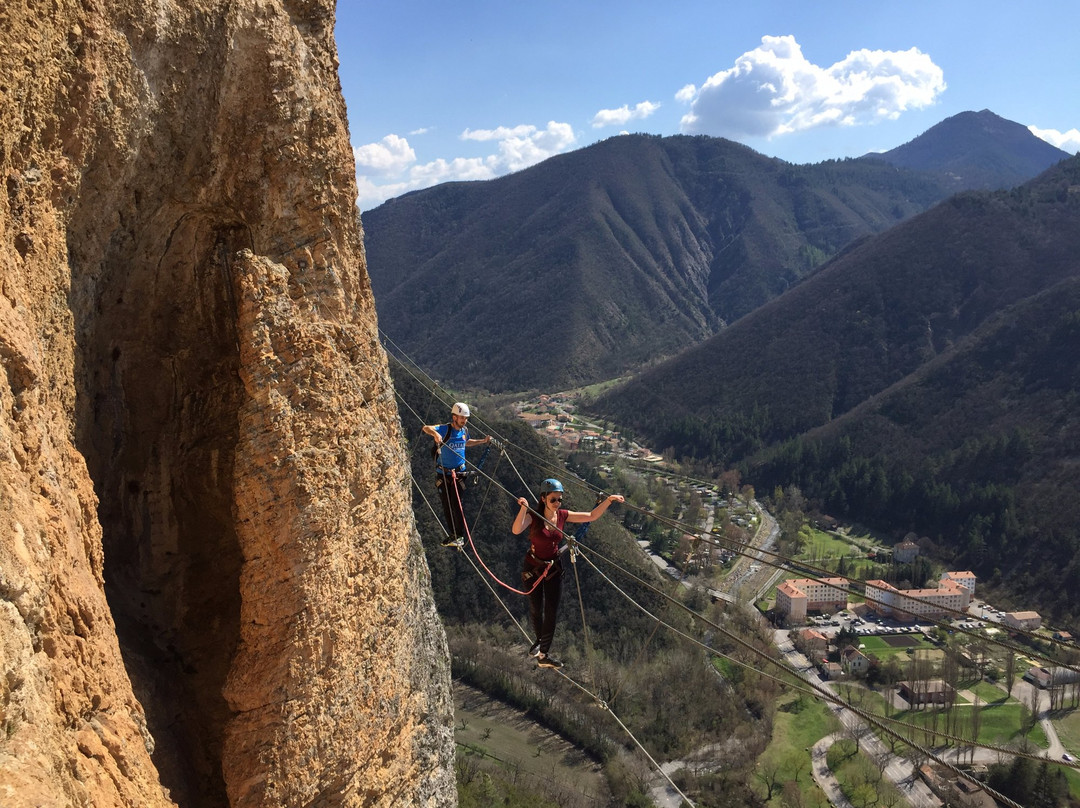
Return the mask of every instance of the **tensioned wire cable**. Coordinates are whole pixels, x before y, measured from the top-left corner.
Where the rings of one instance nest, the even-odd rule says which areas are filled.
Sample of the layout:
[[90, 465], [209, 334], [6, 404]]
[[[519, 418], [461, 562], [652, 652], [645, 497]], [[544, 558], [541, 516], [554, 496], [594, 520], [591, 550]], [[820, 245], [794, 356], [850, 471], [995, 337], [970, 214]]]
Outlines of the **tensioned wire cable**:
[[[964, 746], [985, 749], [1003, 754], [1028, 758], [1035, 761], [1046, 761], [1046, 758], [994, 745], [984, 744], [945, 732], [870, 713], [845, 702], [821, 687], [810, 689], [802, 686], [798, 673], [725, 629], [704, 617], [609, 559], [576, 540], [575, 547], [583, 552], [592, 552], [645, 586], [746, 649], [779, 667], [785, 673], [796, 678], [799, 684], [776, 677], [746, 663], [719, 652], [657, 617], [619, 587], [587, 557], [583, 556], [605, 581], [637, 607], [658, 623], [653, 633], [662, 625], [687, 640], [700, 646], [709, 653], [774, 680], [782, 685], [830, 702], [849, 710], [871, 725], [952, 771], [959, 776], [967, 776], [955, 766], [914, 741], [917, 733], [950, 740]], [[556, 670], [567, 680], [611, 713], [615, 720], [662, 774], [663, 770], [626, 726], [603, 700], [561, 670]], [[527, 641], [529, 636], [485, 578], [485, 583]], [[987, 787], [988, 792], [1006, 804], [1018, 808], [1024, 807]], [[906, 729], [911, 734], [906, 736], [892, 729], [889, 724]], [[672, 787], [685, 797], [665, 774]], [[469, 558], [474, 570], [480, 576], [480, 571]], [[430, 510], [430, 503], [424, 498]]]
[[[1029, 758], [1034, 761], [1047, 761], [1044, 757], [990, 744], [981, 743], [940, 730], [930, 729], [896, 719], [880, 716], [860, 710], [822, 689], [809, 690], [801, 685], [802, 680], [797, 673], [771, 657], [762, 655], [767, 660], [778, 666], [790, 676], [796, 677], [799, 686], [766, 674], [759, 669], [721, 653], [662, 621], [617, 586], [593, 564], [589, 558], [585, 559], [618, 591], [633, 602], [635, 606], [666, 627], [694, 643], [700, 645], [710, 653], [775, 680], [782, 684], [812, 696], [824, 699], [851, 710], [873, 726], [949, 768], [962, 776], [962, 772], [947, 761], [920, 746], [914, 739], [919, 732], [926, 736], [945, 739], [970, 748], [982, 748], [1002, 754]], [[734, 641], [761, 656], [762, 652], [684, 605], [609, 559], [605, 559], [623, 572]], [[909, 734], [901, 735], [886, 724], [905, 728]], [[579, 541], [575, 544], [583, 551], [593, 552]], [[1008, 804], [1016, 805], [1002, 795], [998, 795]], [[602, 554], [594, 553], [599, 557], [603, 558]]]
[[[803, 680], [799, 673], [782, 661], [765, 653], [760, 649], [664, 592], [598, 551], [579, 544], [579, 549], [587, 562], [617, 591], [633, 603], [635, 607], [647, 613], [666, 627], [712, 654], [785, 685], [799, 689]], [[748, 664], [716, 650], [656, 617], [616, 584], [589, 559], [589, 554], [601, 559], [643, 587], [654, 592], [701, 623], [722, 634], [736, 644], [797, 679], [800, 685], [794, 685], [787, 680], [780, 679]], [[1048, 761], [1048, 758], [990, 744], [982, 744], [941, 731], [930, 729], [896, 719], [874, 714], [866, 714], [877, 720], [889, 722], [916, 732], [950, 739], [967, 746], [973, 746], [1007, 754], [1026, 757], [1039, 761]], [[814, 684], [815, 692], [803, 689], [807, 694], [819, 696], [835, 704], [860, 712], [833, 694]], [[1074, 768], [1080, 767], [1080, 763], [1067, 764]]]
[[[750, 643], [706, 618], [596, 551], [591, 550], [578, 540], [575, 547], [583, 553], [590, 552], [715, 630], [745, 649], [778, 667], [785, 673], [795, 678], [798, 684], [778, 678], [742, 661], [719, 652], [654, 615], [617, 585], [584, 554], [585, 559], [603, 579], [637, 608], [666, 628], [710, 653], [773, 680], [782, 685], [848, 709], [871, 725], [961, 776], [967, 776], [954, 765], [915, 742], [914, 737], [918, 734], [950, 740], [962, 746], [978, 748], [1041, 762], [1048, 758], [1016, 750], [979, 742], [936, 729], [930, 729], [896, 719], [870, 713], [854, 706], [819, 686], [812, 689], [805, 687], [798, 673], [779, 660], [765, 654]], [[606, 709], [611, 709], [600, 698], [561, 671], [557, 671]], [[1009, 805], [1024, 808], [1008, 798], [988, 788], [989, 792]], [[906, 729], [911, 734], [902, 736], [888, 724]], [[515, 624], [527, 641], [529, 636], [515, 619]], [[613, 713], [613, 717], [633, 737], [632, 733]], [[655, 763], [638, 741], [634, 739], [644, 753]], [[504, 609], [509, 614], [509, 610], [499, 597]], [[473, 564], [474, 569], [479, 575], [479, 569]], [[497, 593], [488, 585], [498, 599]]]
[[[760, 557], [759, 553], [765, 553], [771, 555], [775, 558], [779, 559], [783, 559], [806, 568], [813, 565], [808, 565], [804, 562], [797, 561], [793, 559], [788, 559], [780, 554], [772, 553], [771, 551], [763, 550], [759, 548], [755, 548], [750, 550], [741, 552], [742, 555], [762, 561], [778, 568], [782, 568], [777, 564], [770, 562], [766, 559]], [[982, 635], [976, 634], [973, 632], [965, 632], [977, 637], [982, 640], [997, 644], [1015, 651], [1018, 651], [1029, 656], [1035, 656], [1030, 649], [1021, 649], [991, 638], [987, 638]], [[952, 739], [970, 746], [978, 746], [996, 751], [999, 751], [1008, 754], [1017, 755], [1018, 753], [1014, 750], [1010, 750], [999, 747], [988, 745], [973, 744], [969, 739], [963, 739], [954, 736]], [[667, 520], [659, 515], [645, 509], [637, 508], [631, 505], [630, 507], [644, 514], [660, 520], [669, 524], [674, 524], [681, 527], [688, 527], [692, 530], [697, 530], [697, 528], [693, 526], [687, 526], [674, 520]], [[935, 730], [932, 732], [923, 728], [901, 722], [902, 725], [906, 726], [913, 731], [919, 731], [934, 735], [936, 736], [947, 737], [946, 733], [940, 732]], [[957, 614], [964, 617], [969, 617], [971, 616], [955, 611], [957, 610], [952, 610]], [[1046, 759], [1032, 755], [1032, 759], [1039, 760], [1044, 760]], [[514, 446], [521, 451], [524, 451], [508, 440], [507, 443]], [[506, 489], [496, 481], [491, 480], [505, 491]], [[716, 546], [725, 546], [723, 545], [719, 545], [715, 542], [707, 542]], [[926, 622], [936, 622], [931, 618], [927, 618]], [[724, 631], [717, 626], [714, 626], [717, 630]], [[564, 536], [569, 539], [572, 538], [564, 533]], [[875, 602], [873, 598], [868, 598], [871, 602]], [[669, 597], [664, 593], [660, 593], [665, 597]], [[734, 550], [740, 552], [735, 548], [728, 548]], [[518, 474], [519, 480], [521, 477], [520, 472]], [[1053, 662], [1055, 661], [1047, 659], [1047, 661]], [[850, 705], [842, 705], [850, 708]], [[414, 410], [413, 410], [414, 417], [416, 414]], [[822, 571], [827, 574], [828, 574], [828, 571]], [[678, 603], [678, 601], [671, 600], [676, 603]], [[905, 738], [904, 741], [910, 743]], [[523, 486], [525, 484], [522, 479]], [[508, 490], [507, 494], [511, 494]], [[910, 598], [914, 600], [918, 598]], [[737, 665], [737, 661], [733, 660]], [[894, 719], [886, 719], [890, 721]], [[902, 596], [903, 597], [911, 597], [909, 596]]]
[[[699, 540], [711, 546], [725, 549], [756, 561], [760, 561], [777, 569], [786, 569], [785, 564], [806, 570], [814, 571], [823, 576], [833, 577], [833, 573], [809, 563], [762, 548], [746, 548], [739, 546], [737, 542], [723, 542], [701, 535]], [[958, 631], [973, 638], [996, 645], [1012, 652], [1075, 671], [1080, 673], [1080, 668], [1061, 663], [1031, 648], [1022, 648], [1004, 640], [984, 635], [975, 630], [949, 624], [929, 616], [920, 616], [920, 620], [948, 630]], [[628, 508], [669, 526], [695, 535], [699, 528], [626, 502]], [[866, 593], [866, 580], [847, 578], [849, 582], [863, 587], [862, 595], [866, 601], [873, 604], [890, 605]], [[942, 606], [939, 610], [964, 619], [979, 619], [960, 611]], [[532, 454], [535, 461], [544, 464], [555, 473], [563, 473], [566, 469], [560, 469]], [[892, 595], [897, 598], [920, 602], [917, 597], [906, 595], [899, 590]], [[524, 487], [531, 492], [511, 458], [507, 458]], [[1032, 640], [1045, 641], [1045, 639], [1024, 630], [1016, 631]], [[503, 439], [504, 444], [525, 454], [529, 453], [511, 441]], [[497, 485], [502, 486], [489, 475], [478, 469], [475, 469]], [[576, 484], [582, 485], [588, 490], [593, 490], [588, 484], [579, 479]], [[822, 584], [830, 585], [825, 581], [810, 575], [810, 579]], [[1051, 644], [1066, 648], [1065, 644], [1051, 639]], [[405, 401], [407, 407], [417, 416], [415, 410]], [[414, 375], [414, 379], [422, 384], [422, 380]], [[990, 622], [980, 619], [985, 625]], [[770, 556], [773, 561], [762, 556]]]
[[[895, 719], [870, 713], [846, 702], [822, 687], [806, 688], [798, 673], [779, 660], [775, 659], [731, 632], [716, 624], [595, 551], [596, 555], [685, 611], [696, 619], [702, 621], [740, 646], [776, 666], [783, 672], [796, 679], [797, 684], [777, 677], [747, 663], [717, 651], [653, 614], [617, 585], [585, 555], [582, 556], [605, 581], [637, 608], [675, 634], [699, 646], [711, 654], [770, 679], [784, 686], [850, 710], [869, 724], [952, 771], [958, 776], [969, 778], [958, 767], [917, 743], [914, 738], [918, 733], [950, 740], [964, 746], [979, 748], [1038, 761], [1047, 761], [1044, 757], [989, 744], [983, 744], [942, 731], [930, 729]], [[657, 769], [663, 774], [662, 769], [626, 726], [602, 699], [561, 670], [556, 669], [564, 678], [607, 710]], [[988, 787], [983, 786], [988, 793], [1013, 808], [1024, 808], [1016, 802]], [[513, 616], [493, 588], [488, 586], [527, 641], [529, 636]], [[910, 735], [902, 735], [888, 725], [901, 727], [909, 731]], [[594, 552], [579, 541], [575, 545], [583, 552]], [[672, 787], [686, 800], [685, 796], [665, 774]], [[480, 574], [479, 569], [473, 564], [474, 571]]]
[[[1011, 799], [1006, 798], [1001, 795], [995, 795], [1002, 799], [1002, 802], [1004, 802], [1011, 806], [1013, 806], [1016, 808], [1023, 808], [1022, 806], [1018, 806], [1015, 802], [1014, 804]], [[952, 767], [948, 764], [940, 760], [939, 764], [940, 763], [945, 766], [956, 771], [958, 772], [956, 773], [961, 773], [954, 767]], [[674, 788], [680, 795], [681, 797], [681, 792], [678, 792], [678, 790], [674, 783], [672, 782], [671, 782], [670, 778], [667, 778]], [[649, 754], [642, 748], [642, 751], [648, 756], [650, 760], [652, 760], [651, 756], [647, 755]], [[618, 718], [617, 716], [613, 716], [613, 714], [611, 715], [614, 717], [616, 717], [616, 721], [619, 721], [620, 726], [622, 723]], [[563, 674], [568, 680], [568, 681], [572, 682], [572, 678], [571, 680], [567, 675]], [[584, 688], [580, 688], [583, 690], [587, 693], [590, 692]], [[722, 632], [725, 630], [718, 628], [720, 627], [714, 627], [716, 628]], [[852, 709], [850, 705], [846, 705], [848, 709]], [[663, 773], [663, 770], [658, 766], [657, 768]], [[910, 741], [907, 741], [905, 740], [906, 743], [910, 744]], [[933, 757], [933, 756], [928, 753], [927, 752], [928, 756]], [[655, 763], [653, 759], [653, 764], [656, 765], [656, 761]], [[664, 597], [667, 597], [666, 593], [665, 595], [664, 593]], [[692, 614], [696, 614], [696, 612], [692, 612]], [[590, 696], [592, 696], [592, 693], [589, 693]], [[427, 501], [427, 498], [425, 498], [423, 499]], [[385, 336], [383, 332], [383, 336], [386, 337], [386, 334]], [[920, 749], [919, 751], [922, 752], [924, 752]], [[429, 505], [429, 509], [430, 507], [430, 503], [428, 503]], [[588, 561], [588, 558], [586, 558], [586, 561]], [[640, 607], [639, 605], [639, 608], [643, 608], [645, 607]], [[629, 732], [629, 729], [627, 729], [627, 732]], [[635, 737], [635, 743], [637, 742]], [[381, 330], [380, 328], [380, 333], [382, 333]], [[578, 687], [581, 687], [579, 684]], [[663, 776], [666, 778], [666, 775]], [[520, 475], [518, 474], [518, 476], [522, 476]], [[593, 565], [594, 567], [595, 569], [595, 565]], [[637, 605], [635, 601], [635, 605]], [[576, 684], [578, 683], [574, 683], [572, 684]], [[633, 738], [632, 734], [631, 737]], [[638, 745], [640, 746], [639, 742]], [[386, 338], [389, 339], [389, 337]], [[419, 367], [419, 365], [416, 366]], [[598, 568], [597, 571], [599, 571]], [[684, 608], [686, 608], [685, 605]], [[684, 798], [686, 798], [685, 795]], [[686, 801], [689, 802], [689, 800]], [[415, 484], [415, 479], [414, 482]], [[696, 529], [698, 528], [693, 528]]]

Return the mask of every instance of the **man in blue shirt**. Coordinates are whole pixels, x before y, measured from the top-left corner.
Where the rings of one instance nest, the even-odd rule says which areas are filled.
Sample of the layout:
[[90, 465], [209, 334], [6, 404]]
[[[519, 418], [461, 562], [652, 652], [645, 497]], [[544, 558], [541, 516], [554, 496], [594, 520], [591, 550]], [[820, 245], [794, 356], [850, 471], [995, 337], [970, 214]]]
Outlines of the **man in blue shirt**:
[[462, 500], [465, 489], [464, 481], [466, 476], [465, 451], [467, 447], [491, 442], [490, 435], [483, 439], [470, 439], [466, 421], [472, 415], [467, 404], [459, 402], [453, 405], [450, 422], [446, 424], [423, 426], [422, 431], [433, 438], [438, 454], [436, 466], [437, 477], [436, 482], [442, 501], [448, 534], [443, 542], [444, 546], [460, 545], [465, 536], [465, 522], [462, 506]]

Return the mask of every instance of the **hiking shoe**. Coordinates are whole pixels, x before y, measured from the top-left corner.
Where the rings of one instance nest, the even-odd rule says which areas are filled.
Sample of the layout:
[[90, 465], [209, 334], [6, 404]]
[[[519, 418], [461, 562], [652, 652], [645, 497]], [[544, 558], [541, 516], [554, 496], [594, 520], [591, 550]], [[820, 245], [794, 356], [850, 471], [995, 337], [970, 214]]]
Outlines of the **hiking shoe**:
[[544, 654], [538, 654], [538, 666], [540, 667], [557, 669], [562, 667], [563, 663], [550, 655]]
[[464, 543], [464, 537], [456, 536], [446, 536], [442, 542], [442, 546], [447, 547], [462, 547]]
[[531, 646], [528, 653], [529, 657], [535, 657], [539, 656], [540, 641], [536, 640]]

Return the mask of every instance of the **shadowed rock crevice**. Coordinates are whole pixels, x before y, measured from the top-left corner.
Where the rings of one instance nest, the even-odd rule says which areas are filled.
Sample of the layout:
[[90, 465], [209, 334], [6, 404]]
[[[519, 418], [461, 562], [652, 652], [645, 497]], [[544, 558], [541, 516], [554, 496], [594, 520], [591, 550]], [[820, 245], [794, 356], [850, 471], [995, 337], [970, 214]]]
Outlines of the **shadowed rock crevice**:
[[[195, 214], [184, 214], [167, 231], [148, 227], [112, 234], [91, 293], [74, 296], [80, 305], [73, 306], [80, 349], [77, 444], [84, 455], [98, 496], [106, 563], [106, 589], [135, 691], [144, 706], [157, 745], [155, 759], [164, 783], [181, 804], [226, 804], [220, 770], [221, 736], [230, 713], [221, 694], [238, 638], [240, 553], [234, 526], [232, 475], [242, 390], [237, 373], [235, 309], [228, 277], [228, 258], [248, 237], [245, 230]], [[138, 222], [137, 210], [122, 211], [119, 219]], [[68, 232], [74, 247], [85, 235], [74, 230]], [[143, 188], [137, 196], [152, 199], [153, 188]]]

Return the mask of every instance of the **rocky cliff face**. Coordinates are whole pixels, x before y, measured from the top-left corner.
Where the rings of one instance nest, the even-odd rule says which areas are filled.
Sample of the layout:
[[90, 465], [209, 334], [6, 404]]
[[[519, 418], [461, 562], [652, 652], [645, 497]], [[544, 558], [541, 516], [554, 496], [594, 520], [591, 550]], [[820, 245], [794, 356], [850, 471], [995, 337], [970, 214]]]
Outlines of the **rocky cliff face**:
[[410, 511], [407, 466], [365, 268], [344, 108], [336, 75], [332, 0], [118, 0], [108, 3], [61, 0], [48, 4], [16, 2], [0, 6], [0, 166], [7, 191], [0, 198], [0, 628], [0, 805], [382, 806], [454, 804], [448, 658]]

